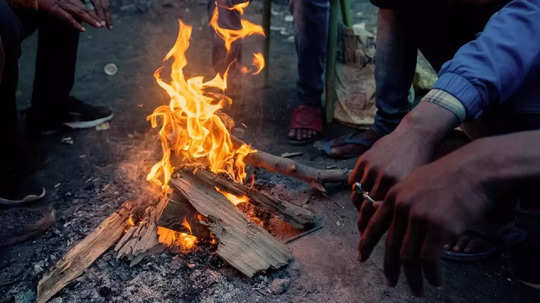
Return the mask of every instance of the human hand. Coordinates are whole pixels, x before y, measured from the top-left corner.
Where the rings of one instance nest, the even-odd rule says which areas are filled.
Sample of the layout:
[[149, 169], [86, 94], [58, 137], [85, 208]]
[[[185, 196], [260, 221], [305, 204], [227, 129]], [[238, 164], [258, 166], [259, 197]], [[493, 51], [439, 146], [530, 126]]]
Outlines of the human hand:
[[[435, 146], [444, 135], [457, 124], [457, 119], [454, 114], [443, 108], [427, 102], [422, 102], [406, 116], [394, 132], [380, 139], [366, 152], [359, 158], [349, 178], [349, 184], [360, 182], [375, 200], [382, 200], [390, 187], [404, 178], [414, 169], [430, 161]], [[362, 198], [353, 191], [352, 198], [353, 202], [358, 205]]]
[[99, 18], [94, 12], [89, 9], [79, 0], [39, 0], [38, 3], [39, 9], [49, 14], [67, 22], [74, 28], [80, 31], [85, 31], [86, 29], [82, 26], [81, 21], [98, 28], [102, 27], [106, 25], [105, 21]]
[[382, 204], [378, 205], [373, 215], [369, 214], [363, 215], [371, 217], [360, 239], [359, 252], [361, 261], [367, 260], [373, 249], [384, 233], [388, 230], [384, 262], [384, 272], [390, 286], [398, 284], [401, 265], [414, 296], [423, 296], [423, 278], [435, 286], [441, 286], [439, 258], [443, 244], [447, 240], [462, 233], [469, 224], [483, 215], [489, 208], [488, 197], [481, 179], [467, 162], [468, 156], [465, 149], [452, 154], [428, 165], [416, 169], [404, 180], [391, 188]]
[[95, 9], [96, 14], [100, 19], [104, 21], [106, 26], [109, 30], [112, 29], [112, 19], [110, 9], [110, 4], [109, 0], [91, 0], [92, 3]]

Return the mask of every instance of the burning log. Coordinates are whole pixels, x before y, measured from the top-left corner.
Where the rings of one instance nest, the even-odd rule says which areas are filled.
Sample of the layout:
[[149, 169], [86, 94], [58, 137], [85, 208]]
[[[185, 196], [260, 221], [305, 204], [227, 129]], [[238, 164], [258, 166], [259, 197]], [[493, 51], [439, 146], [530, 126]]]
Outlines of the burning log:
[[249, 187], [245, 185], [229, 181], [222, 176], [213, 174], [205, 170], [195, 170], [193, 173], [197, 178], [212, 187], [216, 187], [238, 196], [247, 196], [250, 198], [250, 202], [267, 210], [277, 215], [285, 221], [289, 223], [296, 228], [303, 230], [314, 223], [314, 216], [312, 212], [306, 209], [291, 203]]
[[121, 239], [119, 240], [114, 249], [117, 253], [117, 259], [124, 257], [126, 257], [131, 260], [130, 266], [133, 266], [137, 264], [151, 251], [159, 246], [157, 234], [157, 222], [167, 204], [168, 199], [164, 196], [155, 207], [148, 207], [145, 211], [142, 221], [135, 225], [131, 226]]
[[323, 185], [325, 183], [346, 183], [350, 172], [348, 169], [320, 169], [312, 167], [299, 163], [288, 158], [284, 158], [260, 151], [248, 155], [245, 160], [246, 163], [254, 167], [262, 168], [268, 171], [292, 177], [303, 181], [309, 184], [313, 188], [326, 195], [327, 191]]
[[217, 254], [234, 267], [250, 278], [257, 273], [271, 268], [276, 269], [286, 265], [292, 257], [286, 246], [277, 240], [261, 227], [253, 223], [230, 202], [211, 185], [188, 173], [180, 173], [181, 177], [172, 179], [170, 183], [176, 190], [190, 202], [199, 213], [208, 218], [209, 222], [209, 228], [219, 241]]
[[[310, 184], [311, 187], [326, 195], [327, 192], [323, 184], [328, 183], [347, 183], [350, 172], [350, 169], [319, 169], [302, 164], [288, 158], [279, 157], [259, 150], [257, 152], [251, 153], [244, 159], [245, 163], [254, 167], [262, 168], [268, 171], [295, 178]], [[245, 143], [236, 137], [232, 136], [235, 145], [241, 145]]]
[[123, 234], [128, 225], [127, 221], [131, 213], [135, 212], [137, 208], [143, 207], [127, 200], [121, 207], [102, 222], [95, 230], [76, 245], [56, 264], [54, 268], [42, 277], [38, 284], [36, 302], [40, 303], [46, 302], [58, 292], [72, 281], [82, 274], [95, 260], [117, 242]]

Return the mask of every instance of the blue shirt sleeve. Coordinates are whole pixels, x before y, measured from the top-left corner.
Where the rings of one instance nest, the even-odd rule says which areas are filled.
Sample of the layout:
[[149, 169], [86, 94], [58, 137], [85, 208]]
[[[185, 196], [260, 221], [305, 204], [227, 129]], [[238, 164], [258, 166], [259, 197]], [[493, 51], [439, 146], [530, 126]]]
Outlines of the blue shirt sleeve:
[[466, 109], [468, 119], [478, 117], [488, 105], [505, 101], [517, 91], [531, 71], [540, 68], [540, 0], [515, 0], [510, 2], [491, 18], [478, 38], [463, 45], [450, 61], [446, 62], [441, 69], [438, 80], [433, 88], [448, 92], [461, 101]]

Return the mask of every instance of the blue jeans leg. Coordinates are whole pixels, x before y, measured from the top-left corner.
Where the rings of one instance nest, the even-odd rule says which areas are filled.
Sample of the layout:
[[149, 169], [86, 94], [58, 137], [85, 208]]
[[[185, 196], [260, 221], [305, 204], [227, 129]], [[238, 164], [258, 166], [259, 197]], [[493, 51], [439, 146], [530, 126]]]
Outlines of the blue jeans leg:
[[392, 10], [384, 9], [380, 9], [378, 17], [378, 28], [376, 42], [375, 75], [376, 87], [376, 103], [377, 111], [372, 129], [379, 134], [384, 135], [393, 131], [410, 109], [408, 98], [409, 89], [413, 79], [416, 64], [417, 48], [412, 39], [408, 39], [407, 35], [407, 31], [403, 24], [402, 16]]
[[290, 0], [289, 4], [291, 12], [294, 18], [295, 42], [298, 60], [298, 67], [297, 96], [300, 102], [306, 105], [321, 107], [321, 98], [324, 88], [324, 70], [326, 58], [326, 54], [328, 30], [330, 4], [328, 0]]

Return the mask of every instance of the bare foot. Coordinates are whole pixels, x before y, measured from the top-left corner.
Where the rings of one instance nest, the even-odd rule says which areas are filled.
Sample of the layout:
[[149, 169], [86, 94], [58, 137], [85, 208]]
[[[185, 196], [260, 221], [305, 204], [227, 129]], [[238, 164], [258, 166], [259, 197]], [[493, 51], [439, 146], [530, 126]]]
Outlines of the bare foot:
[[493, 245], [490, 241], [485, 239], [478, 235], [473, 233], [466, 232], [461, 235], [454, 241], [452, 241], [444, 245], [444, 249], [460, 253], [469, 253], [474, 254], [486, 252], [493, 249]]
[[319, 134], [316, 130], [303, 128], [298, 128], [296, 129], [290, 129], [288, 134], [288, 138], [292, 140], [301, 141], [309, 141], [319, 136]]

